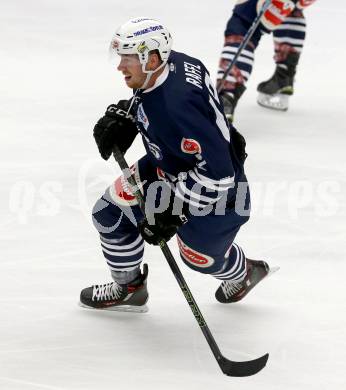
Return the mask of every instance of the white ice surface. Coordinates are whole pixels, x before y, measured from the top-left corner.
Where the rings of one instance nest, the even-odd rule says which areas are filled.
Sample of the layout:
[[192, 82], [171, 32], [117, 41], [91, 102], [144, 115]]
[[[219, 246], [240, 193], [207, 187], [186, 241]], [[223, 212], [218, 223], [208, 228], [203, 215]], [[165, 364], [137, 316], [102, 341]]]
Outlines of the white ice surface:
[[[91, 133], [93, 125], [108, 104], [130, 95], [118, 73], [107, 63], [107, 47], [115, 28], [131, 16], [146, 15], [157, 17], [166, 23], [174, 33], [176, 49], [201, 58], [215, 77], [224, 28], [234, 2], [198, 0], [163, 2], [144, 0], [119, 1], [63, 0], [1, 0], [0, 5], [0, 156], [1, 160], [0, 225], [1, 254], [0, 263], [0, 389], [9, 390], [183, 389], [294, 390], [341, 390], [346, 388], [345, 187], [345, 90], [345, 34], [346, 4], [343, 0], [319, 1], [307, 11], [308, 35], [296, 82], [296, 94], [287, 113], [270, 112], [256, 105], [256, 84], [271, 75], [273, 69], [271, 37], [265, 37], [257, 53], [253, 75], [236, 114], [236, 126], [247, 137], [249, 157], [246, 166], [252, 190], [254, 212], [251, 220], [242, 230], [237, 240], [249, 257], [265, 259], [282, 268], [240, 303], [230, 306], [221, 305], [213, 299], [217, 281], [192, 271], [178, 262], [224, 355], [235, 360], [254, 358], [266, 352], [271, 353], [267, 367], [255, 377], [236, 379], [222, 375], [159, 249], [148, 247], [144, 258], [149, 264], [150, 311], [146, 314], [86, 311], [77, 306], [80, 289], [94, 283], [110, 280], [89, 215], [93, 203], [119, 171], [113, 161], [103, 162], [98, 155]], [[127, 156], [133, 162], [144, 153], [138, 139]], [[172, 241], [171, 248], [177, 256], [177, 245]]]

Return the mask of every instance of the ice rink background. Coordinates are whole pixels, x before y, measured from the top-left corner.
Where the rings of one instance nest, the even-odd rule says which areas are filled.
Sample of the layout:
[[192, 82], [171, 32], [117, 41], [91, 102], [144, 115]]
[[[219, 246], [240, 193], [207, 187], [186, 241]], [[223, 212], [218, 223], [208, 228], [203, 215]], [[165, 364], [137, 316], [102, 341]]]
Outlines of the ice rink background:
[[[215, 78], [223, 31], [235, 1], [198, 0], [167, 2], [136, 0], [127, 3], [114, 0], [45, 1], [3, 0], [0, 4], [0, 156], [1, 161], [0, 216], [1, 261], [0, 266], [0, 388], [5, 390], [154, 389], [236, 388], [240, 390], [307, 390], [344, 389], [346, 384], [345, 191], [345, 123], [346, 57], [343, 26], [346, 16], [346, 4], [343, 0], [319, 1], [306, 11], [308, 26], [307, 38], [296, 81], [296, 94], [287, 113], [272, 112], [256, 106], [256, 84], [270, 76], [274, 68], [271, 36], [264, 37], [257, 52], [253, 75], [238, 108], [235, 125], [247, 138], [249, 155], [246, 165], [249, 180], [252, 185], [253, 217], [242, 230], [237, 240], [250, 258], [262, 258], [282, 269], [263, 283], [240, 304], [222, 306], [213, 298], [218, 281], [188, 270], [178, 257], [174, 239], [170, 245], [222, 352], [232, 360], [245, 360], [270, 352], [268, 366], [255, 377], [236, 379], [222, 375], [159, 249], [149, 246], [144, 257], [149, 266], [150, 312], [143, 315], [83, 310], [77, 306], [80, 289], [97, 282], [106, 282], [110, 279], [89, 214], [93, 203], [120, 172], [113, 161], [103, 162], [99, 156], [92, 136], [93, 125], [110, 103], [131, 96], [120, 76], [107, 62], [107, 47], [115, 28], [130, 17], [145, 15], [161, 19], [173, 32], [175, 49], [201, 58]], [[131, 163], [141, 156], [144, 150], [139, 138], [126, 157]]]

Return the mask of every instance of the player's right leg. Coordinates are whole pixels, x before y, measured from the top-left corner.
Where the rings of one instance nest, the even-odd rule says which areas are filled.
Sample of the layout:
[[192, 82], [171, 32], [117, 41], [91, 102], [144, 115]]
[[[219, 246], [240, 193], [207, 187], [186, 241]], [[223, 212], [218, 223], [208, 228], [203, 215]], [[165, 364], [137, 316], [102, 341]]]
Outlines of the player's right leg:
[[[93, 209], [93, 222], [99, 233], [102, 252], [110, 270], [113, 281], [105, 284], [96, 284], [82, 290], [80, 296], [80, 304], [84, 307], [100, 309], [143, 312], [147, 311], [146, 304], [148, 293], [146, 284], [148, 273], [148, 267], [144, 264], [142, 272], [140, 267], [144, 252], [144, 242], [137, 228], [137, 221], [143, 218], [136, 199], [132, 194], [125, 179], [122, 175], [115, 182], [96, 203]], [[142, 183], [145, 181], [144, 190], [150, 181], [154, 179], [156, 170], [152, 167], [147, 158], [143, 157], [133, 168], [138, 181]]]

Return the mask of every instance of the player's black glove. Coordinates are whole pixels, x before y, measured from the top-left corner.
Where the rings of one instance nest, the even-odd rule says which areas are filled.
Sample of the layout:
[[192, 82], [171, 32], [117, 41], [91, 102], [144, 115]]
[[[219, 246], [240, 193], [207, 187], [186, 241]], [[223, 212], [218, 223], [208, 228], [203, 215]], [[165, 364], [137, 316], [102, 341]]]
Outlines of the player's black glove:
[[150, 244], [154, 245], [158, 245], [162, 239], [169, 241], [176, 233], [179, 227], [188, 221], [184, 215], [172, 215], [172, 211], [169, 209], [161, 213], [154, 214], [155, 224], [149, 224], [148, 220], [145, 218], [138, 223], [138, 228], [144, 240]]
[[232, 126], [230, 126], [231, 130], [231, 135], [233, 148], [235, 152], [236, 156], [243, 165], [248, 155], [246, 152], [246, 142], [244, 137]]
[[117, 105], [113, 104], [107, 107], [105, 115], [101, 118], [99, 120], [95, 126], [93, 132], [94, 137], [100, 153], [103, 159], [108, 160], [108, 159], [112, 153], [113, 146], [117, 145], [123, 154], [124, 154], [131, 145], [135, 138], [138, 132], [134, 118], [131, 114], [126, 115], [130, 101], [124, 100], [120, 100]]

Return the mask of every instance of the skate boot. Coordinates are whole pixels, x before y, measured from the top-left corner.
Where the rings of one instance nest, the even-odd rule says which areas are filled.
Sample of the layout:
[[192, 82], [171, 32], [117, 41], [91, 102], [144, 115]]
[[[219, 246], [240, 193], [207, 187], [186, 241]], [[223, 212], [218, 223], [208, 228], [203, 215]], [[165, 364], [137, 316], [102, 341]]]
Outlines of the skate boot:
[[235, 89], [231, 92], [221, 92], [220, 97], [224, 107], [224, 112], [227, 119], [230, 124], [234, 123], [233, 122], [234, 116], [234, 111], [238, 101], [246, 89], [246, 87], [242, 84], [237, 84]]
[[288, 109], [289, 96], [293, 95], [294, 91], [293, 86], [294, 82], [294, 78], [299, 57], [299, 53], [289, 53], [284, 62], [278, 62], [274, 74], [269, 80], [262, 82], [258, 85], [257, 90], [259, 93], [257, 100], [258, 104], [264, 107], [276, 110], [285, 111]]
[[128, 284], [123, 285], [113, 282], [101, 285], [94, 285], [82, 290], [80, 296], [80, 306], [87, 308], [109, 310], [116, 311], [139, 312], [144, 312], [148, 311], [146, 304], [148, 297], [147, 284], [148, 268], [147, 264], [143, 264], [143, 273], [138, 276], [135, 280]]
[[223, 281], [220, 286], [216, 291], [215, 296], [218, 301], [222, 303], [230, 303], [239, 301], [245, 297], [251, 290], [254, 287], [264, 278], [268, 275], [270, 269], [267, 263], [263, 261], [259, 261], [247, 259], [247, 272], [246, 276], [244, 280], [240, 282], [228, 281]]

